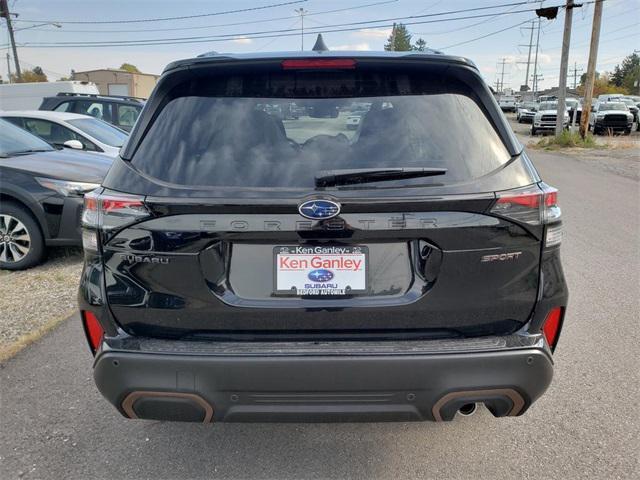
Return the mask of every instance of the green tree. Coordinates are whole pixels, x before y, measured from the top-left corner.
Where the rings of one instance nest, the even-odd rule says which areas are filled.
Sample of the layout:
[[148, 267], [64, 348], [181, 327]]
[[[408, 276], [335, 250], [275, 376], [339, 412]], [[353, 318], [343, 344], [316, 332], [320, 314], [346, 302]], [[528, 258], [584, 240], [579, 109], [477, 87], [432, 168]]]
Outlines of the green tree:
[[616, 65], [613, 72], [610, 77], [610, 80], [612, 84], [618, 87], [623, 87], [628, 88], [633, 86], [634, 81], [639, 79], [638, 74], [640, 66], [640, 55], [633, 53], [624, 58], [620, 65]]
[[123, 63], [120, 67], [120, 70], [124, 70], [131, 73], [140, 73], [140, 71], [135, 65], [127, 63]]
[[393, 30], [387, 41], [387, 42], [384, 46], [384, 50], [389, 51], [408, 51], [412, 50], [411, 39], [411, 35], [408, 31], [405, 25], [399, 23], [394, 25]]
[[420, 38], [415, 42], [415, 45], [411, 48], [414, 50], [424, 52], [427, 47], [426, 41], [424, 39]]
[[22, 70], [22, 80], [19, 80], [16, 74], [12, 73], [11, 76], [11, 81], [14, 83], [21, 82], [25, 83], [40, 82], [46, 82], [49, 80], [41, 67], [37, 66], [30, 70]]

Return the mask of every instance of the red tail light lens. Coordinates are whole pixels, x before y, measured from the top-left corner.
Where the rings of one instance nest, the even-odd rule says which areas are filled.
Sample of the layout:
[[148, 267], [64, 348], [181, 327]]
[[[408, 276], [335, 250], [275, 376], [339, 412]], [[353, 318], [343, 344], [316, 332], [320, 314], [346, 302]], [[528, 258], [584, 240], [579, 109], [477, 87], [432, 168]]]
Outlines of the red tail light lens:
[[517, 221], [534, 225], [554, 223], [560, 220], [561, 212], [557, 204], [558, 192], [556, 189], [545, 184], [540, 184], [498, 193], [498, 198], [491, 212]]
[[542, 332], [547, 342], [552, 350], [555, 349], [558, 339], [561, 326], [562, 316], [563, 311], [562, 307], [556, 307], [549, 312], [546, 318], [542, 328]]
[[122, 194], [100, 193], [92, 192], [84, 197], [84, 208], [82, 218], [83, 227], [108, 230], [120, 227], [131, 223], [141, 218], [151, 215], [143, 202], [143, 198], [135, 195]]
[[97, 350], [104, 335], [104, 331], [96, 316], [91, 312], [87, 311], [83, 311], [82, 316], [84, 327], [88, 342], [90, 346], [93, 353]]
[[284, 60], [281, 65], [284, 70], [297, 69], [355, 69], [356, 65], [356, 61], [353, 59], [348, 59], [324, 58], [322, 59], [292, 59]]

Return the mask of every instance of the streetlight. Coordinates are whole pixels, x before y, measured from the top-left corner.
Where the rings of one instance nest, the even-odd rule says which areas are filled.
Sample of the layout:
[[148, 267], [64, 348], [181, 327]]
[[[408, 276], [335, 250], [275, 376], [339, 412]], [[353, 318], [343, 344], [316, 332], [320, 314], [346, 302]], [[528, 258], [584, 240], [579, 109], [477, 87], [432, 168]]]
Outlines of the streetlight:
[[298, 13], [301, 19], [301, 49], [303, 52], [304, 48], [304, 15], [308, 13], [304, 8], [300, 7], [299, 9], [295, 9], [294, 12]]
[[62, 25], [58, 23], [52, 22], [47, 22], [45, 23], [37, 24], [22, 28], [14, 29], [14, 32], [25, 30], [38, 27], [50, 25], [55, 27], [58, 28], [62, 28]]

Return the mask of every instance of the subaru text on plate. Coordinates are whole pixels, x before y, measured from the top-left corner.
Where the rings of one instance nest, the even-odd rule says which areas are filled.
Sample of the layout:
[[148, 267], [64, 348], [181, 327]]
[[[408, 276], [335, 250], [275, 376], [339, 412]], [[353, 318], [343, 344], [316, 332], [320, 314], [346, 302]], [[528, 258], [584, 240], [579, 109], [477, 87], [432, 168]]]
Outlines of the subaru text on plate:
[[[206, 55], [168, 65], [125, 145], [99, 190], [86, 197], [83, 217], [85, 261], [79, 294], [82, 321], [94, 358], [94, 376], [99, 391], [127, 418], [190, 421], [321, 421], [448, 420], [483, 403], [496, 417], [521, 415], [543, 394], [552, 380], [553, 354], [563, 322], [568, 295], [559, 256], [562, 233], [556, 190], [542, 182], [475, 66], [470, 61], [433, 52], [302, 52], [298, 53]], [[263, 104], [297, 107], [299, 118], [288, 120], [264, 111]], [[345, 120], [354, 104], [367, 106], [357, 129], [349, 129]]]

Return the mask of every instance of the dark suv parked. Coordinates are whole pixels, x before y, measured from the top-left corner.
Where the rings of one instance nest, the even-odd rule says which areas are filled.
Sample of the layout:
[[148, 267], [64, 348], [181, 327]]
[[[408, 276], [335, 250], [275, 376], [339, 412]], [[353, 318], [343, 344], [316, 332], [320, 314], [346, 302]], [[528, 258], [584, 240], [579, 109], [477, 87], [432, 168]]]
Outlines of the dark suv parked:
[[[554, 350], [560, 333], [568, 297], [559, 255], [562, 232], [556, 190], [542, 182], [474, 64], [462, 58], [430, 53], [303, 52], [265, 55], [214, 55], [169, 64], [123, 150], [99, 189], [84, 199], [85, 263], [79, 294], [82, 320], [94, 358], [94, 377], [99, 390], [127, 418], [194, 421], [451, 420], [458, 411], [469, 413], [481, 402], [496, 416], [521, 415], [548, 388], [552, 378]], [[356, 102], [368, 110], [356, 130], [347, 129], [346, 112], [313, 119], [309, 112], [333, 111]], [[258, 106], [289, 101], [307, 107], [297, 120], [281, 120]]]
[[128, 132], [130, 132], [144, 105], [144, 99], [133, 97], [127, 97], [71, 93], [60, 93], [56, 96], [44, 98], [38, 110], [44, 110], [83, 114], [92, 116], [112, 124]]
[[39, 138], [0, 118], [0, 269], [17, 270], [29, 268], [42, 261], [46, 254], [46, 246], [81, 245], [80, 219], [84, 193], [98, 187], [111, 164], [111, 160], [101, 155], [67, 150], [58, 151]]

